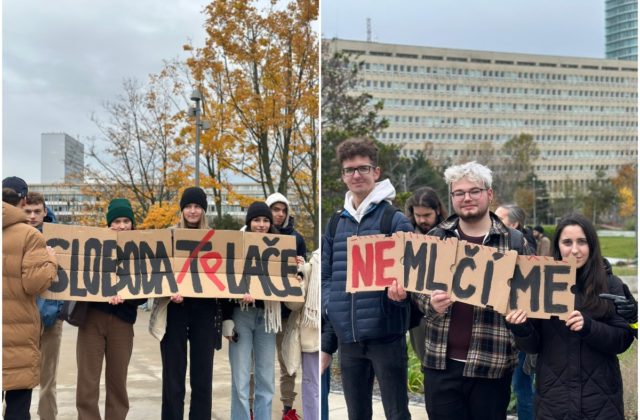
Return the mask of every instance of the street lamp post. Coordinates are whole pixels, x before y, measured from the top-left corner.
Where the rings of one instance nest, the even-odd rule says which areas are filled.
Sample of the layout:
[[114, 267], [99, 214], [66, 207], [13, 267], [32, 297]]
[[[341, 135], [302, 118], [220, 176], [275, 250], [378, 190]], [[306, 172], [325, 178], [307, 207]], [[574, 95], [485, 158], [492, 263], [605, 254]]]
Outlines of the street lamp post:
[[536, 199], [536, 195], [537, 183], [536, 185], [537, 178], [535, 174], [534, 174], [532, 178], [533, 188], [533, 223], [535, 227], [537, 224], [537, 217], [536, 210], [537, 204]]
[[190, 108], [190, 115], [195, 116], [196, 122], [196, 129], [195, 152], [195, 186], [199, 188], [199, 168], [200, 140], [200, 136], [202, 127], [200, 119], [201, 113], [200, 102], [202, 99], [202, 95], [198, 89], [195, 89], [192, 93], [190, 99], [195, 102], [195, 106]]

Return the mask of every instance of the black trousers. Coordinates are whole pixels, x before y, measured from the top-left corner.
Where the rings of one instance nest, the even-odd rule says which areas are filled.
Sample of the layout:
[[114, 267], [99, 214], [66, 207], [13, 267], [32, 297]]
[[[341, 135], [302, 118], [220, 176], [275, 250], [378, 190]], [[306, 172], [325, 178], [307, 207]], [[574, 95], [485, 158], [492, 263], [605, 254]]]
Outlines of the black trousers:
[[32, 389], [23, 389], [21, 390], [16, 390], [6, 391], [4, 394], [4, 398], [6, 405], [4, 420], [30, 420], [30, 409], [32, 394]]
[[410, 420], [411, 416], [408, 407], [407, 378], [407, 348], [404, 335], [389, 343], [379, 344], [364, 344], [358, 343], [340, 344], [339, 350], [342, 381], [349, 420], [372, 420], [372, 395], [374, 375], [377, 379], [380, 389], [382, 402], [386, 419], [391, 420]]
[[447, 370], [439, 370], [423, 368], [424, 377], [425, 405], [429, 420], [506, 420], [506, 413], [510, 398], [511, 372], [498, 379], [473, 378], [463, 377], [464, 362], [447, 359]]
[[197, 298], [185, 298], [182, 304], [169, 303], [167, 317], [166, 331], [160, 345], [163, 368], [162, 397], [162, 405], [161, 416], [162, 420], [183, 420], [184, 414], [185, 385], [187, 362], [187, 340], [189, 342], [191, 399], [189, 413], [189, 420], [211, 420], [212, 400], [212, 386], [214, 347], [216, 332], [215, 323], [216, 303], [213, 299]]

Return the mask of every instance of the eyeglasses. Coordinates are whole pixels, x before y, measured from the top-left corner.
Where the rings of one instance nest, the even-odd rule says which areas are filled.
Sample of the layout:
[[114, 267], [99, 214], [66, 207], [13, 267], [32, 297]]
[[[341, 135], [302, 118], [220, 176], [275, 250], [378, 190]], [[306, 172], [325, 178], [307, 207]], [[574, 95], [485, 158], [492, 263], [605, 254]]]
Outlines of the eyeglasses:
[[467, 194], [469, 194], [470, 198], [473, 199], [477, 199], [481, 196], [482, 192], [487, 190], [488, 189], [474, 188], [472, 190], [466, 191], [459, 190], [451, 192], [450, 194], [453, 199], [457, 201], [462, 201], [466, 195]]
[[367, 174], [375, 167], [371, 165], [361, 165], [363, 166], [353, 167], [348, 167], [342, 168], [342, 174], [348, 176], [353, 176], [356, 171], [360, 174]]

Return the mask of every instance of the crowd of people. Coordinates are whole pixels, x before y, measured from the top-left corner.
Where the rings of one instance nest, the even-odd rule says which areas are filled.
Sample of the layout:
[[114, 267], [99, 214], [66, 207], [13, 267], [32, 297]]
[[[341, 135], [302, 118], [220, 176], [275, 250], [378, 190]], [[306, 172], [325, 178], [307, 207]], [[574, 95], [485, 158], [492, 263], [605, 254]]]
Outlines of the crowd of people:
[[[515, 203], [498, 203], [491, 169], [474, 161], [448, 167], [444, 172], [452, 212], [448, 213], [437, 191], [428, 186], [417, 189], [406, 202], [404, 213], [392, 205], [397, 192], [389, 179], [381, 180], [377, 146], [372, 139], [357, 137], [344, 140], [336, 150], [346, 191], [343, 207], [335, 210], [324, 231], [321, 248], [313, 252], [308, 262], [305, 241], [295, 229], [289, 201], [279, 192], [248, 206], [243, 231], [295, 236], [297, 276], [306, 299], [298, 303], [256, 299], [247, 291], [241, 299], [183, 297], [179, 294], [153, 299], [148, 331], [159, 341], [162, 369], [161, 419], [184, 419], [187, 365], [189, 369], [191, 395], [188, 411], [189, 419], [211, 419], [215, 352], [228, 339], [231, 386], [229, 418], [236, 420], [271, 420], [275, 388], [277, 359], [283, 420], [300, 418], [294, 408], [296, 374], [301, 373], [304, 419], [328, 419], [328, 397], [332, 359], [336, 353], [349, 420], [372, 419], [373, 382], [377, 382], [386, 419], [411, 419], [407, 386], [408, 354], [407, 337], [422, 365], [425, 410], [429, 419], [505, 420], [512, 391], [516, 395], [518, 419], [624, 419], [623, 384], [617, 355], [627, 350], [637, 335], [637, 302], [602, 254], [594, 225], [586, 217], [572, 213], [561, 218], [551, 239], [542, 226], [527, 227], [525, 211]], [[40, 386], [38, 413], [42, 419], [56, 419], [56, 378], [63, 324], [59, 315], [66, 310], [78, 325], [76, 406], [78, 419], [100, 419], [99, 395], [103, 363], [106, 393], [104, 415], [107, 420], [126, 418], [129, 408], [126, 379], [135, 341], [133, 331], [138, 308], [146, 299], [123, 299], [117, 295], [104, 302], [79, 302], [72, 305], [39, 297], [55, 280], [58, 264], [55, 251], [46, 245], [41, 232], [44, 221], [56, 222], [42, 195], [30, 191], [22, 179], [11, 176], [3, 181], [3, 387], [6, 419], [28, 419], [32, 390]], [[520, 308], [503, 315], [489, 307], [474, 306], [454, 299], [450, 291], [436, 290], [428, 294], [408, 292], [397, 280], [384, 290], [347, 293], [347, 243], [350, 237], [408, 232], [440, 238], [454, 238], [526, 256], [547, 256], [556, 260], [572, 258], [576, 263], [575, 308], [566, 319], [535, 319]], [[180, 196], [180, 229], [208, 229], [206, 192], [198, 187], [188, 187]], [[116, 231], [136, 230], [135, 210], [127, 199], [114, 198], [106, 209], [106, 228]]]
[[[609, 263], [602, 257], [595, 229], [589, 219], [577, 214], [566, 215], [557, 225], [553, 239], [546, 238], [543, 226], [525, 226], [525, 212], [515, 204], [497, 203], [490, 168], [475, 162], [449, 166], [444, 173], [453, 212], [448, 215], [437, 192], [428, 186], [417, 189], [407, 201], [404, 215], [392, 207], [396, 191], [387, 178], [382, 181], [375, 142], [368, 138], [349, 138], [337, 146], [337, 156], [347, 190], [343, 207], [335, 212], [325, 229], [322, 241], [322, 300], [321, 359], [323, 404], [325, 408], [332, 357], [337, 351], [342, 383], [349, 419], [372, 419], [372, 390], [375, 378], [379, 386], [386, 419], [409, 419], [406, 382], [407, 372], [406, 332], [410, 330], [410, 342], [422, 364], [425, 409], [429, 419], [506, 419], [512, 388], [516, 396], [518, 419], [624, 419], [621, 374], [617, 356], [628, 348], [637, 334], [637, 302], [619, 278], [613, 275]], [[513, 249], [520, 255], [551, 256], [557, 260], [573, 256], [577, 262], [575, 309], [566, 321], [529, 319], [523, 310], [512, 311], [505, 316], [493, 310], [453, 300], [450, 293], [437, 289], [430, 294], [410, 293], [395, 281], [386, 291], [346, 293], [347, 239], [354, 235], [388, 234], [399, 231], [412, 232], [443, 238], [455, 238], [496, 248], [502, 253]], [[613, 303], [606, 295], [614, 295]]]
[[[257, 300], [248, 293], [241, 299], [183, 297], [179, 294], [154, 299], [149, 322], [149, 332], [159, 343], [162, 365], [162, 392], [161, 419], [183, 420], [185, 412], [186, 372], [188, 364], [191, 392], [188, 415], [189, 419], [210, 419], [212, 415], [212, 388], [215, 350], [221, 350], [223, 337], [229, 340], [229, 358], [231, 369], [231, 402], [229, 418], [251, 420], [271, 420], [274, 391], [276, 352], [281, 366], [282, 420], [299, 419], [293, 406], [295, 375], [302, 368], [302, 403], [306, 419], [318, 418], [319, 410], [318, 368], [320, 315], [319, 280], [319, 253], [315, 252], [307, 263], [305, 239], [295, 230], [288, 199], [276, 192], [264, 202], [256, 201], [249, 206], [243, 231], [296, 236], [298, 279], [305, 294], [304, 302], [286, 306], [277, 301]], [[77, 374], [76, 395], [77, 418], [84, 420], [100, 419], [99, 395], [103, 361], [105, 366], [105, 395], [104, 418], [110, 420], [126, 419], [129, 409], [127, 378], [134, 342], [133, 326], [136, 321], [138, 307], [148, 299], [123, 299], [118, 295], [110, 297], [107, 302], [76, 302], [65, 309], [64, 302], [40, 298], [55, 279], [59, 265], [54, 250], [46, 245], [42, 232], [44, 222], [56, 222], [41, 193], [29, 192], [26, 182], [16, 176], [3, 179], [3, 386], [4, 418], [8, 420], [29, 420], [32, 390], [39, 386], [38, 416], [43, 419], [55, 419], [57, 415], [56, 380], [60, 351], [63, 314], [78, 327], [76, 347]], [[208, 229], [206, 192], [198, 187], [185, 188], [180, 198], [180, 220], [175, 229]], [[106, 212], [106, 228], [116, 231], [129, 231], [137, 229], [134, 211], [129, 199], [115, 198], [109, 202]]]

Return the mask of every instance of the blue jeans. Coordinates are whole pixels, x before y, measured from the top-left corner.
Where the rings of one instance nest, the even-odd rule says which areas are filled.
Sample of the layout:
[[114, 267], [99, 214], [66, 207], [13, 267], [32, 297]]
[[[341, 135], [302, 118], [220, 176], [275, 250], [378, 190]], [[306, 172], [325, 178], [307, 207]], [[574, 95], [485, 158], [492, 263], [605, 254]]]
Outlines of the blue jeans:
[[[231, 398], [231, 419], [250, 420], [249, 389], [251, 366], [254, 365], [254, 375], [255, 385], [253, 409], [255, 420], [271, 420], [272, 401], [275, 387], [275, 377], [274, 368], [276, 348], [276, 333], [265, 333], [265, 324], [264, 309], [251, 307], [244, 311], [236, 307], [233, 314], [233, 319], [238, 337], [237, 342], [229, 344], [229, 357], [231, 368], [232, 381]], [[252, 364], [252, 355], [254, 359]]]
[[328, 400], [330, 389], [330, 376], [331, 366], [329, 366], [321, 376], [321, 420], [329, 420], [328, 411], [329, 413], [329, 407]]
[[378, 379], [385, 416], [388, 420], [410, 420], [411, 416], [408, 407], [407, 378], [407, 349], [404, 334], [391, 342], [379, 344], [350, 343], [346, 344], [340, 343], [339, 352], [344, 395], [347, 406], [349, 420], [370, 420], [373, 414], [372, 409], [372, 394], [374, 377]]
[[534, 420], [533, 407], [533, 398], [534, 394], [533, 387], [533, 381], [531, 376], [526, 374], [523, 370], [523, 366], [526, 354], [520, 350], [518, 357], [518, 363], [514, 371], [512, 379], [512, 386], [516, 396], [518, 420]]

